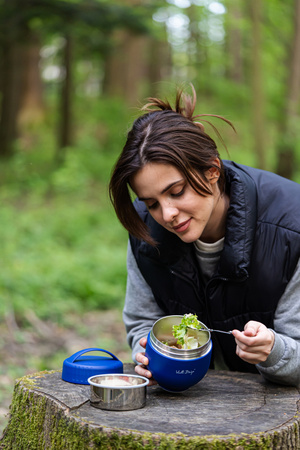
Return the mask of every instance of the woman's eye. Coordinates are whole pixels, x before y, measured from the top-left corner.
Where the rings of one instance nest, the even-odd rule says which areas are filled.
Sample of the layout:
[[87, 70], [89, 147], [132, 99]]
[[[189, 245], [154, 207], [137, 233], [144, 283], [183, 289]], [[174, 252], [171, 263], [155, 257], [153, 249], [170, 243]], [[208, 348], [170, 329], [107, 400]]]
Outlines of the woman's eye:
[[173, 197], [179, 197], [184, 194], [184, 192], [185, 188], [183, 187], [179, 192], [175, 193], [172, 194]]
[[156, 202], [150, 205], [147, 205], [148, 210], [155, 209], [157, 207], [158, 203]]

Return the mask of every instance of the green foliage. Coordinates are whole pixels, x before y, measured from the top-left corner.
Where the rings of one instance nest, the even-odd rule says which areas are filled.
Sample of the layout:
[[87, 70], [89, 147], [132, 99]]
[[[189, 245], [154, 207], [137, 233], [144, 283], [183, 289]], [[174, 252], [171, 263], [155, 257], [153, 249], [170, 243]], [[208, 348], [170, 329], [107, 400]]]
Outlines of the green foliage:
[[1, 295], [1, 312], [5, 313], [3, 309], [13, 306], [16, 311], [21, 313], [28, 309], [38, 310], [41, 317], [54, 316], [73, 308], [86, 309], [120, 306], [124, 294], [125, 278], [125, 257], [126, 237], [115, 220], [107, 203], [80, 199], [73, 196], [63, 196], [41, 204], [29, 201], [26, 205], [13, 207], [7, 206], [2, 208], [1, 233], [4, 244], [4, 251], [2, 256], [3, 268], [0, 275]]
[[[78, 35], [78, 27], [87, 27], [94, 28], [103, 32], [110, 32], [116, 27], [128, 27], [137, 32], [147, 32], [149, 27], [145, 24], [147, 17], [147, 8], [131, 8], [121, 2], [115, 2], [91, 0], [86, 1], [68, 0], [12, 0], [4, 4], [0, 1], [0, 22], [2, 26], [10, 27], [12, 33], [18, 34], [21, 28], [25, 26], [29, 26], [33, 29], [40, 29], [47, 28], [52, 31], [64, 29], [71, 32], [76, 26], [76, 32]], [[0, 38], [4, 33], [3, 28], [0, 32]]]
[[[52, 162], [53, 156], [47, 150], [41, 151], [43, 141], [51, 140], [51, 132], [46, 126], [36, 138], [36, 146], [27, 151], [21, 148], [15, 159], [2, 163], [0, 174], [2, 182], [0, 189], [1, 212], [0, 231], [3, 244], [1, 253], [2, 265], [0, 276], [0, 315], [13, 308], [17, 318], [22, 319], [26, 310], [33, 309], [39, 317], [60, 320], [69, 311], [120, 307], [123, 303], [126, 279], [126, 257], [127, 235], [118, 222], [108, 198], [107, 184], [111, 169], [124, 141], [124, 132], [117, 131], [126, 129], [126, 123], [120, 124], [122, 107], [119, 103], [118, 121], [114, 118], [116, 105], [112, 102], [98, 102], [94, 112], [87, 117], [84, 126], [78, 125], [78, 146], [67, 149], [65, 164], [57, 168]], [[103, 132], [99, 134], [99, 126]]]

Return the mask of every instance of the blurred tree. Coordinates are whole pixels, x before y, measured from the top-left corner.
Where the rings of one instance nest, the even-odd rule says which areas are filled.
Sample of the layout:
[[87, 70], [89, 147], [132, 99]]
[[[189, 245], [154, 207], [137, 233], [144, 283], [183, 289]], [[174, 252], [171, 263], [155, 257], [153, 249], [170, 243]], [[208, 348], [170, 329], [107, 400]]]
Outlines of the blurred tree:
[[265, 127], [264, 123], [265, 119], [263, 83], [262, 54], [262, 35], [261, 37], [262, 29], [262, 0], [253, 0], [250, 4], [251, 11], [253, 44], [252, 49], [252, 108], [254, 136], [254, 149], [257, 156], [258, 167], [262, 169], [266, 169], [266, 158], [264, 142], [265, 131]]
[[[122, 98], [130, 105], [137, 105], [141, 93], [146, 91], [145, 87], [150, 83], [154, 83], [162, 79], [162, 74], [167, 75], [167, 69], [170, 61], [169, 54], [169, 48], [166, 39], [160, 40], [153, 33], [141, 34], [132, 29], [116, 29], [112, 36], [113, 43], [106, 54], [105, 63], [103, 89], [105, 94]], [[137, 10], [145, 4], [145, 0], [123, 0], [124, 4]], [[148, 17], [151, 18], [155, 8], [148, 8]]]
[[172, 69], [171, 52], [170, 46], [167, 40], [165, 31], [167, 30], [163, 29], [160, 37], [156, 37], [150, 38], [148, 54], [147, 69], [147, 78], [151, 87], [151, 92], [149, 92], [149, 96], [153, 95], [153, 85], [163, 80], [167, 80], [170, 78]]
[[106, 55], [105, 62], [103, 92], [109, 96], [113, 96], [122, 98], [126, 100], [128, 104], [136, 105], [140, 94], [140, 82], [147, 74], [146, 70], [147, 66], [147, 60], [149, 53], [149, 38], [145, 36], [138, 36], [134, 33], [128, 30], [115, 30], [113, 37], [114, 43], [111, 48], [111, 51]]
[[211, 67], [211, 61], [209, 57], [208, 47], [206, 44], [206, 40], [203, 28], [201, 25], [201, 19], [205, 14], [205, 9], [196, 5], [191, 3], [189, 7], [187, 8], [186, 13], [189, 20], [188, 27], [189, 34], [187, 48], [187, 52], [189, 72], [191, 74], [196, 71], [199, 87], [200, 88], [207, 92], [207, 87], [205, 87], [205, 73], [209, 72]]
[[73, 85], [72, 78], [72, 58], [73, 42], [72, 38], [70, 34], [65, 34], [65, 42], [63, 54], [63, 65], [65, 70], [64, 79], [62, 84], [61, 97], [61, 115], [59, 138], [60, 140], [58, 148], [57, 157], [57, 162], [60, 163], [64, 160], [65, 153], [65, 149], [72, 144], [72, 116], [71, 118], [72, 110], [72, 89]]
[[[71, 143], [72, 126], [71, 121], [72, 77], [73, 73], [72, 66], [73, 59], [71, 49], [73, 40], [82, 34], [88, 37], [88, 30], [96, 29], [99, 34], [108, 35], [116, 28], [129, 28], [137, 33], [144, 33], [149, 29], [145, 24], [145, 16], [144, 11], [136, 10], [127, 6], [100, 0], [84, 0], [80, 2], [73, 0], [0, 0], [0, 42], [2, 58], [2, 81], [1, 90], [2, 94], [0, 128], [0, 157], [8, 157], [13, 154], [14, 142], [18, 133], [18, 118], [28, 116], [28, 109], [32, 108], [33, 104], [41, 106], [40, 86], [39, 77], [37, 36], [47, 32], [58, 33], [65, 38], [64, 53], [62, 57], [62, 79], [59, 148], [64, 148]], [[24, 55], [28, 55], [34, 53], [35, 57], [27, 58], [28, 63], [24, 64]], [[62, 160], [63, 154], [58, 153], [58, 160]], [[28, 51], [24, 51], [24, 45], [28, 45]], [[33, 40], [33, 26], [35, 39]]]
[[282, 115], [280, 129], [280, 138], [278, 142], [278, 156], [277, 173], [287, 178], [292, 179], [296, 168], [296, 145], [300, 138], [299, 118], [300, 92], [300, 0], [294, 0], [294, 35], [292, 44], [290, 50], [290, 56], [288, 65], [289, 71], [285, 102], [285, 111]]
[[43, 99], [43, 87], [40, 70], [39, 71], [40, 55], [40, 37], [39, 33], [27, 27], [27, 33], [24, 37], [26, 43], [23, 47], [23, 53], [22, 58], [23, 66], [22, 70], [23, 74], [23, 79], [21, 82], [20, 105], [18, 115], [18, 124], [23, 128], [29, 125], [39, 123], [44, 117], [45, 111], [45, 107]]
[[12, 143], [16, 137], [17, 133], [17, 117], [20, 106], [20, 99], [22, 90], [23, 68], [23, 54], [24, 38], [28, 30], [25, 23], [19, 23], [19, 17], [18, 13], [11, 17], [10, 21], [7, 20], [7, 15], [11, 14], [13, 10], [17, 7], [17, 0], [2, 0], [1, 7], [0, 23], [1, 37], [1, 67], [2, 71], [1, 78], [1, 93], [2, 99], [1, 104], [0, 137], [0, 157], [9, 157], [12, 153]]
[[[57, 160], [64, 160], [64, 150], [74, 141], [74, 129], [72, 115], [76, 107], [72, 104], [76, 96], [105, 94], [119, 96], [135, 106], [142, 95], [153, 95], [153, 90], [168, 89], [167, 83], [153, 86], [156, 81], [193, 82], [204, 106], [210, 112], [222, 112], [245, 123], [244, 131], [248, 138], [247, 147], [255, 140], [255, 163], [263, 168], [267, 163], [276, 168], [274, 143], [280, 133], [286, 139], [278, 141], [279, 171], [289, 159], [291, 168], [295, 165], [287, 149], [295, 149], [296, 137], [292, 135], [296, 128], [287, 117], [296, 117], [299, 100], [297, 73], [299, 51], [296, 44], [298, 35], [295, 31], [293, 58], [287, 61], [287, 55], [291, 54], [292, 28], [292, 10], [295, 0], [283, 0], [242, 2], [238, 0], [201, 1], [193, 0], [80, 0], [0, 0], [0, 82], [2, 110], [0, 125], [0, 156], [11, 155], [19, 125], [43, 115], [43, 87], [47, 87], [47, 93], [59, 92], [58, 147]], [[42, 56], [43, 68], [54, 68], [57, 72], [52, 81], [40, 80], [39, 45], [44, 49], [55, 46], [55, 61], [52, 66], [49, 57]], [[253, 119], [249, 119], [251, 102], [253, 106]]]
[[242, 84], [244, 77], [243, 50], [242, 30], [243, 10], [241, 2], [238, 0], [232, 0], [227, 2], [226, 29], [227, 34], [226, 37], [226, 46], [228, 50], [227, 66], [228, 74], [229, 79], [237, 83]]

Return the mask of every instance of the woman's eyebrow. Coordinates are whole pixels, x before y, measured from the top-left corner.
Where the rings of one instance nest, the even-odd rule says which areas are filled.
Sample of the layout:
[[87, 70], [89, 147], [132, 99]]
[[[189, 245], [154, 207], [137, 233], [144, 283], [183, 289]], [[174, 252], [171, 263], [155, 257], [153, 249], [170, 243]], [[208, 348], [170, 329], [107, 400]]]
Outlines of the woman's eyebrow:
[[[179, 179], [181, 180], [177, 180], [173, 182], [168, 185], [162, 190], [160, 194], [162, 194], [169, 190], [171, 188], [175, 185], [183, 181], [183, 179]], [[147, 198], [139, 197], [139, 200], [144, 201], [150, 200], [153, 198], [151, 197]]]

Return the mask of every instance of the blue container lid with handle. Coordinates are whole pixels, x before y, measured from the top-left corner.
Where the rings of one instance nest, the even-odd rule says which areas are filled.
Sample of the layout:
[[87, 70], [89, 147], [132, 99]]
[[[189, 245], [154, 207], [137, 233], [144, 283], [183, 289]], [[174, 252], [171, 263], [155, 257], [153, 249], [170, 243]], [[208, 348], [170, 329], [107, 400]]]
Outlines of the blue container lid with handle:
[[[62, 378], [65, 381], [77, 384], [84, 384], [88, 385], [88, 378], [95, 375], [114, 373], [123, 373], [123, 363], [114, 355], [107, 350], [96, 348], [89, 348], [78, 351], [71, 356], [65, 359], [63, 363]], [[104, 352], [111, 357], [105, 356], [85, 355], [83, 354], [94, 351]]]

